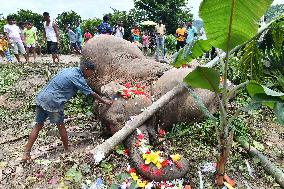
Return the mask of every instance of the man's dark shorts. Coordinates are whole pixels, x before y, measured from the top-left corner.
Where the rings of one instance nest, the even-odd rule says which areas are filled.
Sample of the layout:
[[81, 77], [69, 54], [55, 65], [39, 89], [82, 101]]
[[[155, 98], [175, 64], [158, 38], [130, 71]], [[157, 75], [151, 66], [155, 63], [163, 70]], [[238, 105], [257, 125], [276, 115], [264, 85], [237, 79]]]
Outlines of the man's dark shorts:
[[77, 43], [71, 43], [71, 48], [77, 49], [78, 48]]
[[58, 43], [57, 42], [47, 41], [47, 48], [48, 54], [57, 54], [58, 48]]
[[41, 107], [37, 105], [36, 107], [36, 111], [35, 122], [38, 124], [42, 124], [47, 120], [45, 119], [49, 118], [51, 124], [56, 124], [58, 125], [64, 123], [64, 113], [63, 111], [59, 112], [50, 112], [45, 110]]

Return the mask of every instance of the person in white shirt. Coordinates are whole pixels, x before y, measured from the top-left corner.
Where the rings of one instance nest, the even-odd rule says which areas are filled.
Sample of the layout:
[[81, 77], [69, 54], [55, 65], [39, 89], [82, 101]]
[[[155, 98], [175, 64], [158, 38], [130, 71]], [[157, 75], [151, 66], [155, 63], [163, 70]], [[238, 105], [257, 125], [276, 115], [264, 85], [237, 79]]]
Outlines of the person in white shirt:
[[15, 20], [12, 16], [8, 16], [7, 19], [7, 23], [9, 23], [4, 26], [4, 33], [5, 33], [8, 40], [8, 42], [13, 48], [13, 52], [18, 62], [20, 62], [19, 52], [20, 53], [24, 55], [26, 62], [28, 61], [25, 49], [22, 38], [21, 33], [21, 32], [20, 28], [16, 25], [16, 21]]
[[59, 32], [57, 24], [51, 21], [50, 17], [48, 12], [44, 12], [43, 14], [44, 20], [44, 28], [43, 37], [47, 42], [47, 49], [49, 54], [52, 54], [53, 63], [59, 62], [59, 57], [57, 53], [58, 49], [59, 39]]
[[118, 24], [113, 28], [113, 35], [120, 38], [123, 38], [124, 34], [124, 30], [123, 26], [121, 22], [116, 23]]

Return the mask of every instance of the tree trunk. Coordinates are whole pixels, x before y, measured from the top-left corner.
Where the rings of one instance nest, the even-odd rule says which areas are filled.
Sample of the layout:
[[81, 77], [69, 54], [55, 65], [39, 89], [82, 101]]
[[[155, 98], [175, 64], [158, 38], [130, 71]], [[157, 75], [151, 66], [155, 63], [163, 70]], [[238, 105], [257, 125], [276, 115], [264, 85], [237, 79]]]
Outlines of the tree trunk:
[[96, 160], [96, 163], [98, 163], [108, 155], [113, 149], [130, 135], [137, 128], [143, 124], [151, 117], [161, 108], [169, 102], [174, 98], [180, 93], [186, 90], [186, 88], [181, 84], [172, 89], [172, 90], [168, 92], [150, 106], [140, 114], [136, 116], [135, 117], [134, 119], [126, 123], [125, 126], [111, 137], [101, 144], [95, 147], [96, 148], [90, 151], [94, 156]]
[[261, 153], [256, 149], [255, 148], [250, 146], [249, 143], [244, 140], [237, 138], [237, 140], [245, 150], [247, 150], [250, 155], [255, 157], [259, 159], [263, 168], [264, 168], [266, 172], [270, 174], [281, 187], [282, 188], [284, 188], [284, 174], [282, 170], [278, 168], [274, 165], [273, 165], [271, 161], [269, 161], [267, 157]]

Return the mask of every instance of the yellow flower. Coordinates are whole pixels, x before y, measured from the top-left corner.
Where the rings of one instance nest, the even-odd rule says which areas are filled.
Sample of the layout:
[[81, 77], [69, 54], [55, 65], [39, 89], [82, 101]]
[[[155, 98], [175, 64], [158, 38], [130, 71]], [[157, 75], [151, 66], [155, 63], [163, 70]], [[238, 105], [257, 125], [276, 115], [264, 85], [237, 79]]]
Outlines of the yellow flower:
[[131, 177], [134, 181], [138, 180], [138, 177], [136, 173], [132, 172], [131, 174], [130, 172]]
[[158, 169], [162, 168], [162, 166], [160, 162], [158, 162], [157, 161], [156, 166]]
[[160, 156], [160, 152], [158, 151], [156, 152], [151, 152], [150, 154], [146, 154], [148, 155], [143, 157], [145, 157], [145, 164], [150, 164], [152, 161], [153, 164], [157, 164], [158, 160], [159, 162]]
[[141, 181], [139, 178], [137, 181], [137, 187], [142, 188], [143, 188], [147, 185], [147, 181]]
[[142, 157], [144, 159], [146, 159], [147, 158], [149, 154], [143, 154]]
[[171, 157], [173, 161], [179, 161], [181, 158], [182, 157], [178, 154], [173, 155], [169, 156]]

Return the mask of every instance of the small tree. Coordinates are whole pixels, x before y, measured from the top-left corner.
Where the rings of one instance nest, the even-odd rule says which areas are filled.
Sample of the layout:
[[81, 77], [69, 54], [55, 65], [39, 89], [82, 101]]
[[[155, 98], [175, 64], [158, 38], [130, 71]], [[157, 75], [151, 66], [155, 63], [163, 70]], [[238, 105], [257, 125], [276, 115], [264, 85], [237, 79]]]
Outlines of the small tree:
[[71, 28], [75, 28], [78, 21], [81, 22], [81, 20], [82, 20], [80, 15], [79, 15], [75, 12], [71, 10], [72, 11], [64, 12], [62, 13], [57, 15], [56, 21], [60, 30], [64, 30], [66, 26], [70, 26]]
[[[246, 111], [260, 107], [261, 104], [266, 105], [274, 109], [279, 122], [284, 125], [284, 93], [273, 91], [253, 81], [247, 81], [239, 85], [229, 89], [227, 82], [230, 52], [236, 47], [250, 40], [257, 32], [258, 26], [257, 22], [271, 4], [273, 0], [262, 0], [244, 1], [238, 0], [222, 1], [222, 4], [217, 4], [215, 0], [203, 0], [200, 7], [199, 13], [204, 22], [204, 26], [208, 41], [198, 41], [188, 45], [177, 54], [174, 61], [175, 65], [180, 65], [197, 57], [204, 51], [208, 50], [211, 45], [226, 52], [226, 56], [224, 60], [220, 57], [222, 65], [221, 71], [217, 71], [212, 68], [202, 67], [198, 67], [187, 76], [183, 81], [190, 87], [207, 89], [213, 91], [216, 95], [219, 103], [220, 121], [216, 126], [216, 130], [219, 144], [219, 155], [217, 158], [217, 168], [215, 176], [215, 181], [217, 185], [223, 185], [224, 181], [223, 177], [225, 173], [225, 167], [231, 148], [234, 136], [234, 127], [231, 122], [243, 111]], [[248, 91], [252, 98], [251, 103], [245, 107], [241, 107], [235, 112], [228, 112], [228, 103], [239, 88], [246, 86]], [[201, 103], [198, 103], [211, 119], [217, 119], [207, 111]], [[223, 83], [220, 83], [220, 73], [224, 79]]]

